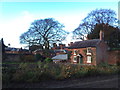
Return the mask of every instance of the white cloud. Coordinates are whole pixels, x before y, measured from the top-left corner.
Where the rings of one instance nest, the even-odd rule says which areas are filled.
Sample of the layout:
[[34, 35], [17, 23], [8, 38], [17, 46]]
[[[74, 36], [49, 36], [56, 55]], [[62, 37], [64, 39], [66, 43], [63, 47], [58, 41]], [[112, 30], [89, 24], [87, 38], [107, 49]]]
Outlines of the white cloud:
[[3, 38], [6, 45], [9, 43], [10, 43], [12, 47], [21, 47], [21, 45], [19, 43], [19, 36], [23, 33], [27, 31], [30, 25], [33, 20], [33, 18], [32, 14], [31, 14], [27, 11], [23, 11], [20, 15], [19, 17], [18, 15], [18, 17], [6, 22], [2, 22], [1, 20], [0, 25], [1, 25], [0, 28], [1, 29], [0, 34], [1, 37], [0, 38]]
[[70, 34], [65, 38], [67, 39], [61, 42], [67, 45], [71, 42], [80, 41], [80, 39], [77, 40], [72, 38], [73, 35], [72, 32], [73, 31], [78, 27], [81, 22], [82, 18], [83, 20], [84, 18], [87, 14], [87, 13], [86, 11], [83, 15], [83, 13], [79, 15], [73, 15], [65, 16], [62, 18], [63, 17], [57, 18], [55, 19], [57, 20], [61, 23], [65, 25], [65, 30], [70, 32]]
[[[24, 45], [20, 45], [19, 42], [19, 36], [23, 33], [27, 31], [30, 26], [31, 22], [32, 22], [37, 19], [39, 19], [50, 18], [46, 15], [47, 16], [41, 16], [43, 17], [36, 15], [34, 15], [29, 12], [25, 10], [26, 11], [22, 11], [19, 16], [18, 16], [10, 21], [5, 22], [1, 22], [0, 25], [1, 23], [0, 29], [3, 31], [0, 31], [0, 37], [1, 35], [0, 39], [1, 38], [3, 37], [6, 45], [9, 43], [10, 43], [12, 47], [20, 47]], [[72, 15], [72, 14], [68, 16], [54, 16], [55, 20], [57, 20], [61, 23], [65, 25], [65, 30], [66, 30], [70, 32], [77, 28], [80, 23], [80, 22], [86, 15], [86, 13], [82, 14], [79, 15], [77, 13], [76, 15]], [[65, 41], [62, 42], [66, 44], [67, 44], [75, 40], [72, 40], [72, 33], [70, 33], [70, 36], [69, 34]]]

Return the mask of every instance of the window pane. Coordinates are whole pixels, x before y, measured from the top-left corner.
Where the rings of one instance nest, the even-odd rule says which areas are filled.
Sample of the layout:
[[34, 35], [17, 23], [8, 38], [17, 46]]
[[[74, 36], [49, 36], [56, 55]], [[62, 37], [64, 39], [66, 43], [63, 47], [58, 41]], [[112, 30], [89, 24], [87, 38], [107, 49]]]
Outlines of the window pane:
[[87, 56], [87, 63], [91, 63], [91, 56]]
[[74, 62], [77, 62], [77, 58], [78, 57], [74, 56]]

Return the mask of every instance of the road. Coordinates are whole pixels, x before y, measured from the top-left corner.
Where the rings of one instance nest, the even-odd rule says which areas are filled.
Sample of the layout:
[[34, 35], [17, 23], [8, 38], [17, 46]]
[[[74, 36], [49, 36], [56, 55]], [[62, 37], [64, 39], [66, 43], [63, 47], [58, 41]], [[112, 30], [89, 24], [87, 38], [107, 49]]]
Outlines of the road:
[[120, 75], [111, 75], [107, 76], [102, 76], [90, 77], [75, 79], [70, 79], [59, 81], [54, 81], [56, 80], [50, 81], [45, 81], [37, 83], [21, 83], [23, 84], [10, 83], [10, 84], [6, 86], [7, 85], [3, 85], [3, 88], [119, 88], [120, 84], [119, 86], [120, 82]]
[[89, 82], [83, 83], [79, 83], [72, 85], [63, 87], [66, 88], [119, 88], [118, 85], [119, 87], [118, 82], [118, 78], [111, 78], [113, 79], [102, 80]]

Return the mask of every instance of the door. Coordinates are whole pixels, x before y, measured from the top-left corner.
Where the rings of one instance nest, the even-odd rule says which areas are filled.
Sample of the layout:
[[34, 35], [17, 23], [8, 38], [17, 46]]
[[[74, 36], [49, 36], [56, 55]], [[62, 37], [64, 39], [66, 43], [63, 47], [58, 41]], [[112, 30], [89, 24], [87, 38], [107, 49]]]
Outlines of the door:
[[80, 58], [80, 64], [83, 64], [83, 58], [82, 54], [79, 54]]
[[81, 56], [80, 58], [80, 64], [84, 63], [83, 62], [83, 58]]
[[82, 55], [78, 55], [80, 56], [77, 56], [77, 63], [83, 64], [81, 63], [83, 63], [83, 59]]
[[77, 57], [77, 63], [81, 62], [80, 61], [80, 57], [78, 55]]

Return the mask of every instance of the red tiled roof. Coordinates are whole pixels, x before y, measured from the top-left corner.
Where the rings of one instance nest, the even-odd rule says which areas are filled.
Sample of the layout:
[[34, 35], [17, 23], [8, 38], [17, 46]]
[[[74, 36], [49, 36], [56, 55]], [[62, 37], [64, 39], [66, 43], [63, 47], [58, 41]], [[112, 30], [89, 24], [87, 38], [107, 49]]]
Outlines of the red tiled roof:
[[73, 44], [73, 45], [68, 48], [70, 49], [83, 48], [90, 47], [96, 47], [96, 45], [101, 41], [98, 39], [94, 39], [90, 40], [80, 41], [78, 41], [74, 43]]

